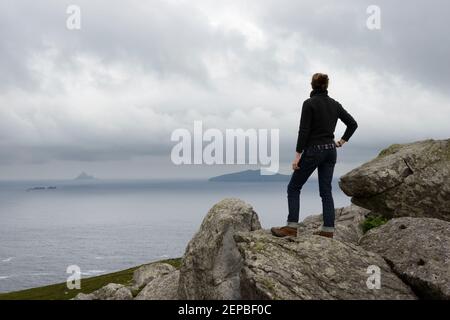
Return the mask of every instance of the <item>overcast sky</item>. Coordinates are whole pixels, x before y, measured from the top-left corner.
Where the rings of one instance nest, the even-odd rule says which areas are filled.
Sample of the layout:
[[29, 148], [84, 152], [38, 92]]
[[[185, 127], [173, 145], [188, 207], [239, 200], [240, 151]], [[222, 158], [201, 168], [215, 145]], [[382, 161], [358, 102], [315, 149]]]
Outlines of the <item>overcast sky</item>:
[[[205, 128], [280, 128], [281, 171], [288, 172], [294, 152], [302, 102], [309, 96], [311, 73], [324, 72], [330, 75], [329, 95], [338, 100], [358, 121], [359, 127], [349, 144], [339, 150], [337, 172], [341, 174], [371, 158], [389, 144], [432, 138], [436, 139], [449, 138], [450, 41], [449, 34], [450, 3], [446, 1], [362, 1], [227, 0], [115, 1], [110, 0], [68, 1], [5, 0], [0, 2], [0, 179], [71, 178], [83, 170], [102, 178], [146, 178], [207, 176], [242, 169], [231, 166], [175, 166], [170, 162], [171, 132], [178, 128], [192, 129], [194, 120], [202, 120]], [[366, 27], [367, 7], [373, 3], [381, 8], [381, 30], [370, 30]], [[70, 30], [66, 28], [67, 8], [72, 3], [81, 8], [81, 30]], [[337, 137], [343, 134], [344, 126], [338, 124]]]

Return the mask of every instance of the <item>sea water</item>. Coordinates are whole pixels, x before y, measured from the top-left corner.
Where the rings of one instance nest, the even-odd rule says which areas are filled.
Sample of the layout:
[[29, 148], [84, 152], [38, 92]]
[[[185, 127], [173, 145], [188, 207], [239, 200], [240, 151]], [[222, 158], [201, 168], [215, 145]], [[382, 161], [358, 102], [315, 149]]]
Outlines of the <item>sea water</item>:
[[[158, 260], [182, 256], [188, 242], [197, 230], [208, 210], [216, 203], [225, 197], [237, 197], [251, 204], [258, 215], [264, 228], [285, 223], [287, 215], [286, 182], [212, 182], [201, 180], [185, 181], [93, 181], [38, 181], [0, 182], [0, 293], [66, 281], [69, 276], [66, 272], [68, 265], [80, 266], [83, 278], [115, 271]], [[300, 217], [321, 213], [321, 203], [316, 180], [311, 180], [302, 188]], [[350, 201], [333, 182], [335, 207], [350, 205]]]

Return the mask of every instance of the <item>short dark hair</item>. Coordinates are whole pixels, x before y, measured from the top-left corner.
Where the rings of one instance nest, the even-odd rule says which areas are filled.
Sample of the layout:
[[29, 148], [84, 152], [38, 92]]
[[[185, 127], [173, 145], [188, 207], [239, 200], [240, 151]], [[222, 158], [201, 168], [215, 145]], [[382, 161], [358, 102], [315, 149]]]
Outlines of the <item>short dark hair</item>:
[[316, 73], [312, 76], [311, 85], [314, 90], [325, 90], [328, 88], [329, 78], [327, 74], [320, 73]]

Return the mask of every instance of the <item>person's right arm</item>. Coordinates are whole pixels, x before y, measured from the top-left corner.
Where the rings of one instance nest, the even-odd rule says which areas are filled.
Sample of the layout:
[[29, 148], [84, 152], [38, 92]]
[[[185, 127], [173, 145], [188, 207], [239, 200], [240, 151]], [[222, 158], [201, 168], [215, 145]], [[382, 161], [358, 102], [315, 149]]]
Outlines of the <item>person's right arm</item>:
[[301, 154], [305, 148], [310, 134], [311, 128], [312, 116], [312, 112], [311, 107], [307, 101], [306, 100], [303, 104], [301, 114], [300, 124], [299, 126], [297, 142], [296, 147], [296, 153]]
[[358, 125], [354, 118], [338, 103], [338, 118], [346, 125], [346, 129], [343, 135], [340, 140], [336, 142], [337, 147], [341, 147], [345, 142], [349, 141], [349, 140], [356, 130], [358, 126]]
[[305, 101], [302, 107], [300, 123], [299, 128], [297, 141], [296, 148], [296, 154], [294, 159], [292, 165], [293, 170], [297, 170], [299, 161], [302, 153], [305, 148], [307, 142], [311, 131], [312, 112], [309, 104]]

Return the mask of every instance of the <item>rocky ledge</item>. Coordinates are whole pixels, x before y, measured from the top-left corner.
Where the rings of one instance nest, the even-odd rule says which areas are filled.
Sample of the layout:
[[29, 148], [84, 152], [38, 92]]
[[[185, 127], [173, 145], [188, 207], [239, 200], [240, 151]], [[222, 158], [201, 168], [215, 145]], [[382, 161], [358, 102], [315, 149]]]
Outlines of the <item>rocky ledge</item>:
[[432, 217], [444, 220], [450, 221], [450, 139], [445, 140], [428, 140], [401, 145], [395, 144], [381, 151], [378, 157], [353, 170], [341, 177], [339, 184], [342, 190], [351, 197], [353, 203], [383, 215], [389, 218], [405, 216], [416, 217]]
[[[90, 294], [79, 294], [75, 299], [445, 299], [450, 300], [450, 194], [449, 178], [450, 158], [449, 140], [438, 141], [429, 140], [403, 145], [394, 145], [382, 151], [377, 158], [341, 177], [340, 186], [352, 199], [353, 205], [336, 209], [336, 231], [334, 239], [325, 238], [311, 234], [322, 224], [321, 215], [310, 216], [301, 223], [298, 237], [275, 238], [266, 230], [262, 230], [257, 214], [250, 205], [238, 199], [224, 199], [211, 208], [193, 239], [188, 243], [180, 270], [167, 264], [155, 263], [144, 266], [135, 271], [133, 282], [130, 286], [110, 284]], [[383, 216], [389, 219], [386, 223], [364, 233], [362, 226], [366, 218]]]

